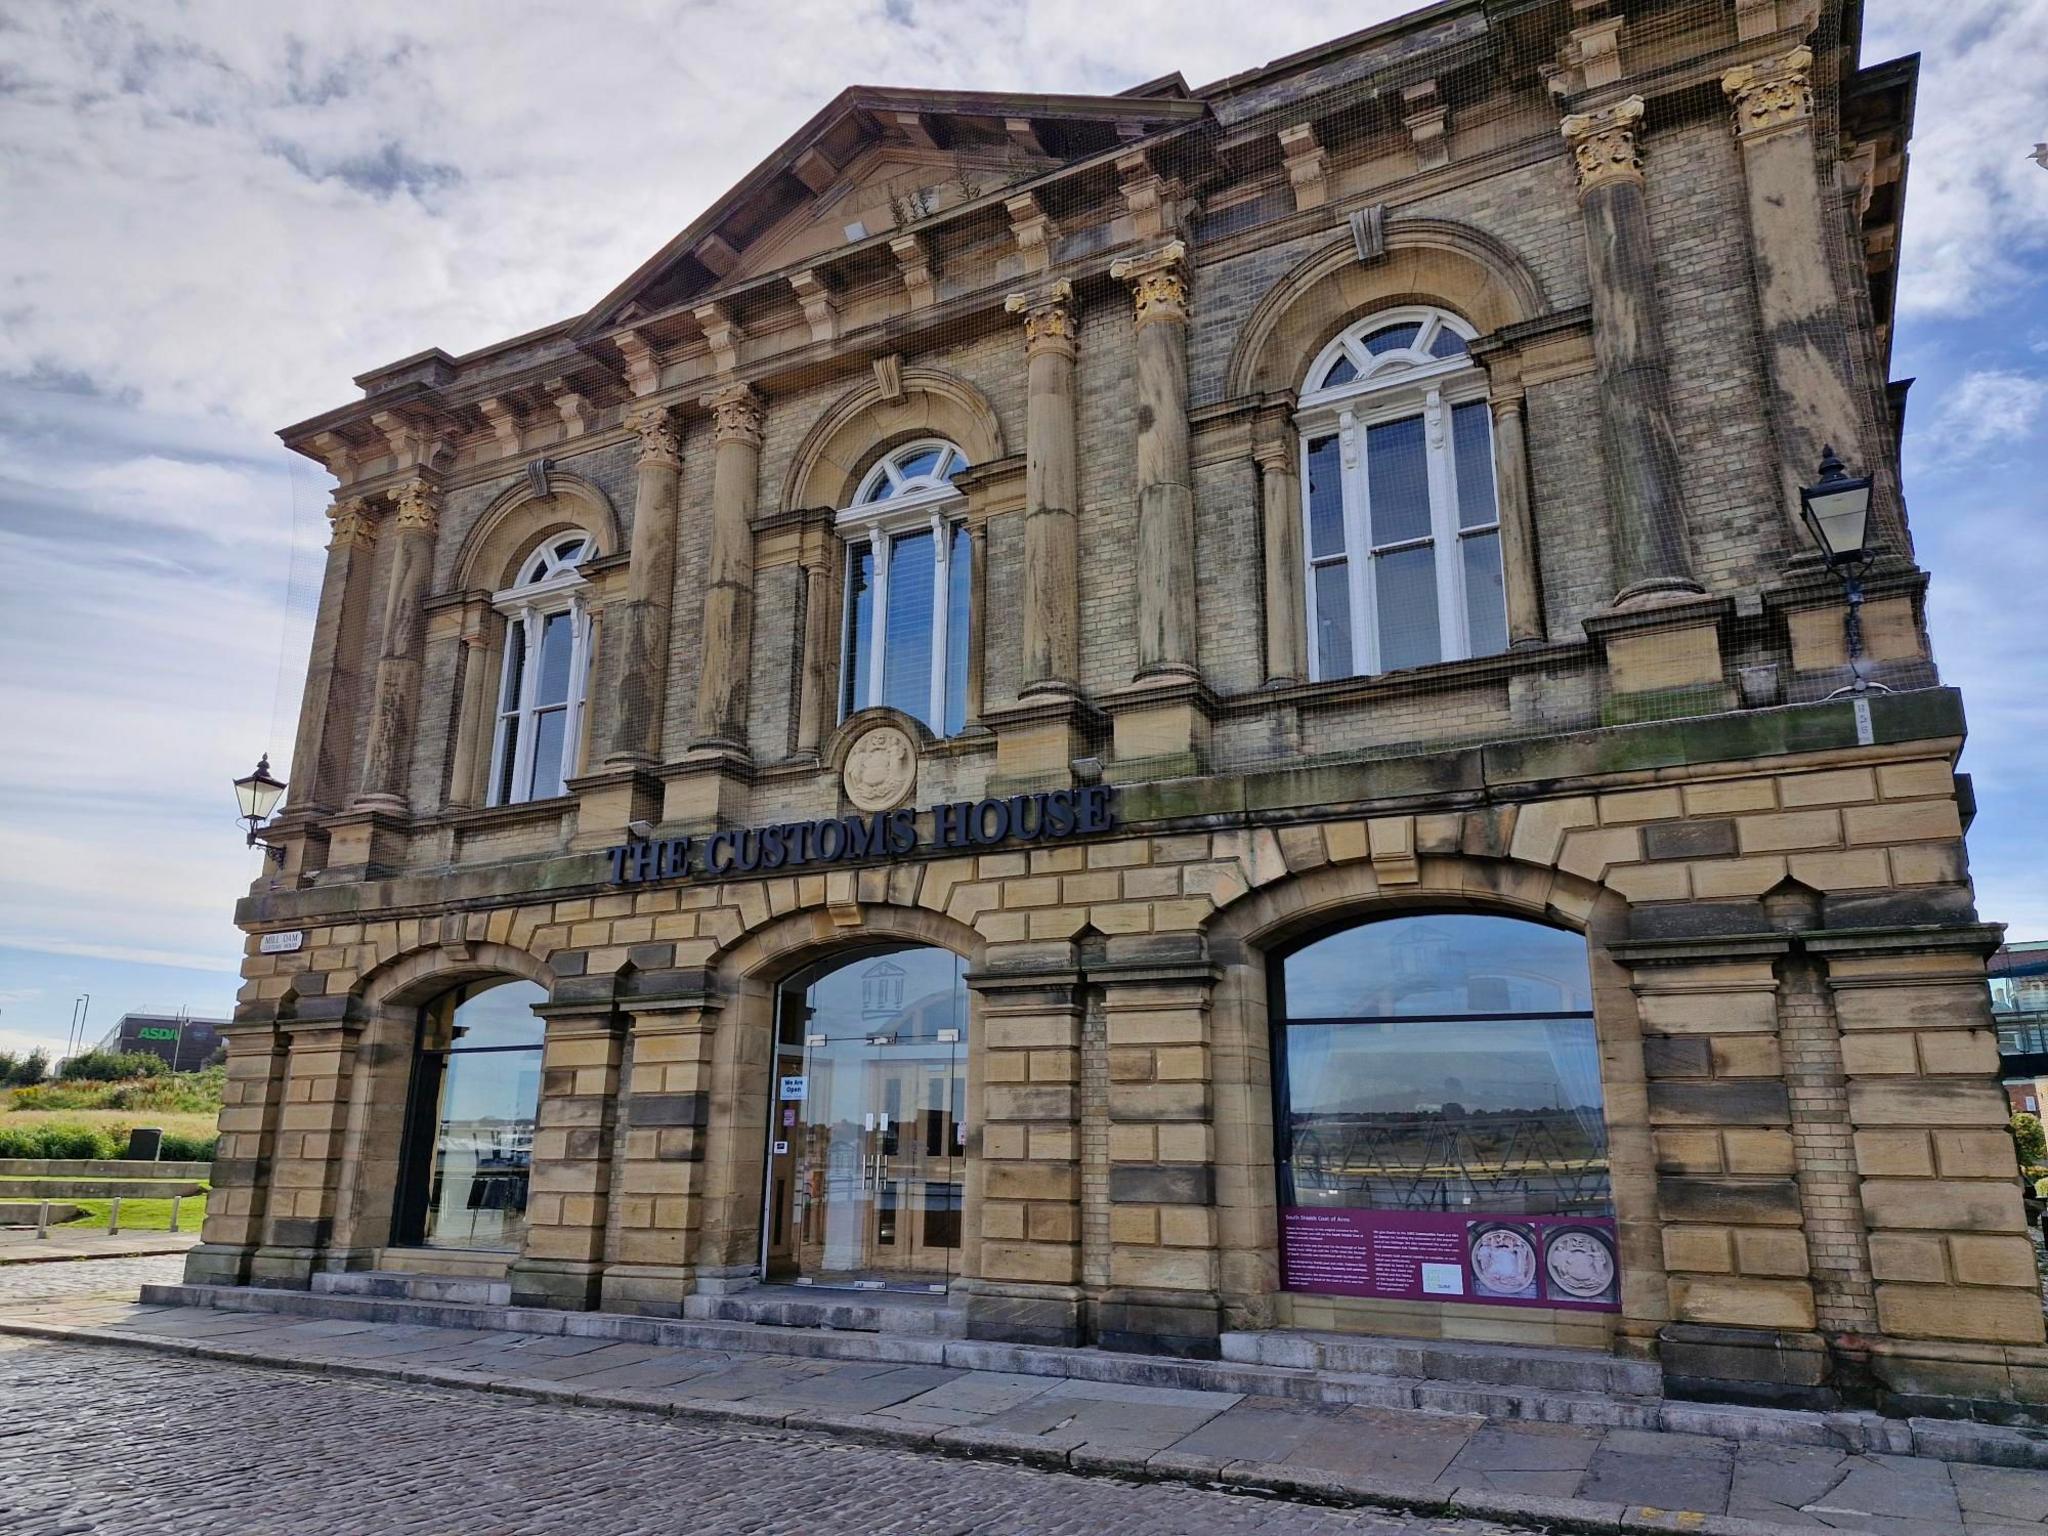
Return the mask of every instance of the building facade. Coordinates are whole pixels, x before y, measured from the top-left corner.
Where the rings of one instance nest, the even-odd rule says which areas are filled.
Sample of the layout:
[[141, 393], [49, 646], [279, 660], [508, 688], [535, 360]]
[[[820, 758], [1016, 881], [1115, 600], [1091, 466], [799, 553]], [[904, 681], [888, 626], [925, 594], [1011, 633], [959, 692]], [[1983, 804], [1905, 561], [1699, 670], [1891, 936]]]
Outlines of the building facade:
[[[1913, 66], [1859, 64], [1857, 5], [1741, 0], [1641, 6], [1457, 0], [1196, 91], [1175, 75], [1109, 98], [849, 89], [587, 314], [462, 358], [431, 350], [361, 377], [362, 398], [282, 434], [336, 475], [332, 537], [276, 870], [252, 889], [217, 1183], [191, 1279], [284, 1287], [349, 1268], [502, 1274], [517, 1304], [714, 1316], [783, 1284], [934, 1290], [969, 1336], [1202, 1355], [1303, 1329], [1578, 1348], [1658, 1361], [1673, 1393], [2021, 1414], [2048, 1362], [1995, 1053], [1954, 765], [1965, 725], [1933, 665], [1897, 471], [1900, 411], [1886, 366]], [[1850, 665], [1842, 592], [1800, 530], [1798, 493], [1829, 446], [1875, 482], [1861, 661]]]
[[221, 1031], [227, 1020], [194, 1018], [182, 1013], [130, 1013], [123, 1016], [98, 1043], [99, 1051], [155, 1055], [173, 1072], [197, 1071], [212, 1061], [223, 1045]]

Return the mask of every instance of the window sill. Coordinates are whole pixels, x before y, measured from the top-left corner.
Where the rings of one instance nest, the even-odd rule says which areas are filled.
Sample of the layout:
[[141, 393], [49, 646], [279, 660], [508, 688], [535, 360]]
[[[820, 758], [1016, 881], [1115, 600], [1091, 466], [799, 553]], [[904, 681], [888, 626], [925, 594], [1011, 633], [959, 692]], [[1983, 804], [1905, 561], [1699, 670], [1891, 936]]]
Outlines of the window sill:
[[542, 823], [551, 818], [557, 818], [577, 807], [577, 796], [566, 794], [557, 796], [480, 809], [444, 811], [430, 823], [468, 831]]
[[1596, 650], [1589, 641], [1555, 641], [1518, 647], [1492, 655], [1373, 674], [1259, 689], [1230, 695], [1218, 701], [1220, 708], [1229, 713], [1255, 713], [1275, 703], [1306, 707], [1332, 707], [1441, 692], [1451, 688], [1482, 684], [1520, 675], [1591, 663]]

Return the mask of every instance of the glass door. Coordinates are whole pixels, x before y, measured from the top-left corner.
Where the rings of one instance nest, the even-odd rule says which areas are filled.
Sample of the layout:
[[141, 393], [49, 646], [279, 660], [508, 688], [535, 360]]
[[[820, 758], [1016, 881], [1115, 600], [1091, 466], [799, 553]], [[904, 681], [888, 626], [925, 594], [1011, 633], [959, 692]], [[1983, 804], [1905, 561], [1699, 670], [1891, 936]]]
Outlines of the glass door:
[[764, 1232], [764, 1269], [768, 1278], [820, 1285], [943, 1290], [957, 1272], [964, 1181], [966, 1000], [962, 961], [945, 950], [897, 950], [809, 973], [785, 985], [780, 995]]

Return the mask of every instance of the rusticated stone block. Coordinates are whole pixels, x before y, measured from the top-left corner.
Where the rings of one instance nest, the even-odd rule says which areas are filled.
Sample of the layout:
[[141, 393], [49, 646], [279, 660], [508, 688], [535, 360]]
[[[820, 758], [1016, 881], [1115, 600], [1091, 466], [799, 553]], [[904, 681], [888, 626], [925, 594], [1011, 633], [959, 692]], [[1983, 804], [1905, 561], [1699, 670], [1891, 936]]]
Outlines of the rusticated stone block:
[[1735, 824], [1730, 818], [1715, 818], [1706, 820], [1662, 822], [1645, 826], [1643, 844], [1645, 858], [1655, 861], [1686, 860], [1731, 857], [1738, 851]]
[[2043, 1309], [2038, 1291], [2026, 1290], [1909, 1285], [1880, 1283], [1876, 1287], [1876, 1303], [1881, 1329], [1892, 1336], [2025, 1345], [2040, 1344], [2043, 1338]]
[[1797, 1187], [1790, 1179], [1763, 1179], [1662, 1177], [1658, 1181], [1659, 1208], [1665, 1221], [1745, 1225], [1798, 1226], [1803, 1222]]
[[1647, 1088], [1650, 1120], [1653, 1124], [1730, 1125], [1782, 1125], [1790, 1122], [1790, 1102], [1784, 1082], [1762, 1078], [1651, 1082]]
[[1989, 1181], [1866, 1178], [1862, 1186], [1862, 1199], [1868, 1221], [1875, 1227], [1933, 1230], [2001, 1232], [2019, 1232], [2025, 1229], [2020, 1193], [2015, 1185]]

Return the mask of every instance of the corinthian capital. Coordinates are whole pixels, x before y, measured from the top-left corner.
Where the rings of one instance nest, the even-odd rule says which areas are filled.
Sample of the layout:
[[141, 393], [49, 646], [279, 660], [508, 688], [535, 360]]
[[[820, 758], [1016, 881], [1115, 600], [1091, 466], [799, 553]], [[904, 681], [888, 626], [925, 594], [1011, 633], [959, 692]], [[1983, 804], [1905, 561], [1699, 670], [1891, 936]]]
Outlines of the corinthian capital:
[[1074, 290], [1070, 280], [1061, 279], [1036, 292], [1011, 294], [1005, 301], [1006, 312], [1023, 315], [1028, 354], [1046, 348], [1059, 349], [1071, 354], [1075, 347], [1075, 327], [1072, 304]]
[[638, 464], [643, 466], [655, 465], [676, 468], [681, 467], [681, 430], [674, 409], [666, 405], [648, 405], [635, 408], [626, 416], [626, 426], [639, 436]]
[[1735, 127], [1738, 137], [1751, 137], [1809, 120], [1813, 112], [1813, 98], [1808, 73], [1814, 61], [1811, 49], [1803, 45], [1782, 56], [1739, 66], [1722, 75], [1721, 85], [1734, 106]]
[[367, 547], [375, 542], [376, 522], [367, 500], [360, 497], [336, 498], [327, 511], [331, 527], [330, 548], [350, 547]]
[[1611, 183], [1629, 181], [1641, 183], [1642, 171], [1636, 135], [1645, 108], [1641, 97], [1630, 97], [1595, 112], [1567, 115], [1560, 128], [1572, 151], [1582, 194]]
[[728, 386], [707, 397], [705, 402], [713, 412], [715, 442], [738, 442], [757, 447], [761, 441], [765, 407], [762, 397], [748, 384], [738, 383]]
[[409, 482], [396, 493], [396, 526], [400, 532], [423, 532], [430, 535], [436, 531], [441, 498], [435, 488], [424, 480], [415, 479]]
[[1109, 271], [1113, 279], [1127, 283], [1133, 291], [1135, 325], [1140, 326], [1159, 320], [1185, 324], [1188, 317], [1186, 250], [1184, 242], [1175, 240], [1154, 251], [1114, 262]]

